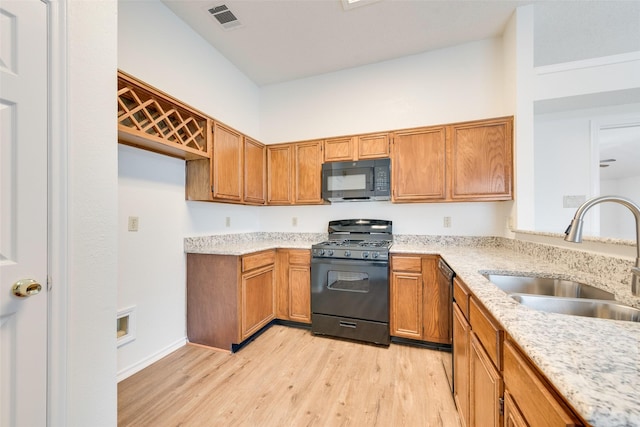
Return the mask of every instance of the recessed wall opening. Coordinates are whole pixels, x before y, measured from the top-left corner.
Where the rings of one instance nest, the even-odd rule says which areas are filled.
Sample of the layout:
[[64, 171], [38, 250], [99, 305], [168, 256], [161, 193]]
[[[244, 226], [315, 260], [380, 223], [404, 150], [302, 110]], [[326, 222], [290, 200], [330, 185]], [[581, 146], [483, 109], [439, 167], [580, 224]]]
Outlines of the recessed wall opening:
[[125, 309], [118, 311], [117, 315], [116, 324], [117, 346], [119, 347], [131, 341], [135, 340], [135, 307], [130, 307]]

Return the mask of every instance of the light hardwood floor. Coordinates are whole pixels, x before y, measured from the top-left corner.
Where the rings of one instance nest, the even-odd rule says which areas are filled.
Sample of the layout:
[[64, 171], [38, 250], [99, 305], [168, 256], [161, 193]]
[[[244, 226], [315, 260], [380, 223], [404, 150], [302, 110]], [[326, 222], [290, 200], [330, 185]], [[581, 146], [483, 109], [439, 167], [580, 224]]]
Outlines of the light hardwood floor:
[[443, 358], [451, 358], [450, 353], [392, 343], [388, 348], [312, 335], [310, 330], [274, 325], [234, 355], [199, 346], [187, 345], [118, 384], [118, 426], [386, 426], [460, 426], [459, 421], [442, 364]]

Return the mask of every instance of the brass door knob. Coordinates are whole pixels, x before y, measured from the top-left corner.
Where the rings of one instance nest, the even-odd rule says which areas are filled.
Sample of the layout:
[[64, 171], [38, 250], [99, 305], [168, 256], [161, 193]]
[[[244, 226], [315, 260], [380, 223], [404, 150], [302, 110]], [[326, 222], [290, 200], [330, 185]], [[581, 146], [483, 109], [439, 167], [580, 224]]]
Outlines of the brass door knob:
[[42, 290], [42, 286], [39, 283], [32, 279], [23, 279], [14, 283], [12, 288], [12, 292], [15, 296], [23, 298], [38, 294]]

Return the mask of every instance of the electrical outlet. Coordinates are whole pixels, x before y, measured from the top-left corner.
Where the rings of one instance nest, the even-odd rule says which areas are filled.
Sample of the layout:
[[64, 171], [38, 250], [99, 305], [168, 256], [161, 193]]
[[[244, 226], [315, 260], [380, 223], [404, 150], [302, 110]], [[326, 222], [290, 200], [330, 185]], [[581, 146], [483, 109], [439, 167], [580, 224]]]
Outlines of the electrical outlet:
[[586, 201], [586, 196], [584, 195], [566, 195], [564, 196], [563, 197], [563, 208], [577, 208]]
[[231, 219], [230, 217], [226, 217], [225, 220], [225, 225], [226, 227], [230, 227], [231, 225]]
[[298, 218], [296, 217], [292, 217], [292, 226], [296, 227], [298, 224]]
[[451, 217], [447, 216], [446, 215], [443, 219], [443, 226], [446, 228], [450, 228], [451, 226]]
[[128, 231], [133, 232], [137, 232], [139, 227], [139, 218], [136, 216], [129, 216], [128, 219]]

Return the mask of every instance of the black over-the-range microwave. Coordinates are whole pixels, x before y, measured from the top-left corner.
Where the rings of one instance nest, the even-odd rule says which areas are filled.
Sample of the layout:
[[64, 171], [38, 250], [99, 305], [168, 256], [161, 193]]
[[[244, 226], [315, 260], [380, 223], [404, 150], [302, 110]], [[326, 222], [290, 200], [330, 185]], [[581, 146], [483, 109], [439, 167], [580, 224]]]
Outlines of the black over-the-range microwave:
[[391, 193], [391, 164], [389, 158], [382, 159], [323, 163], [322, 168], [322, 199], [333, 202], [381, 200], [389, 200]]

